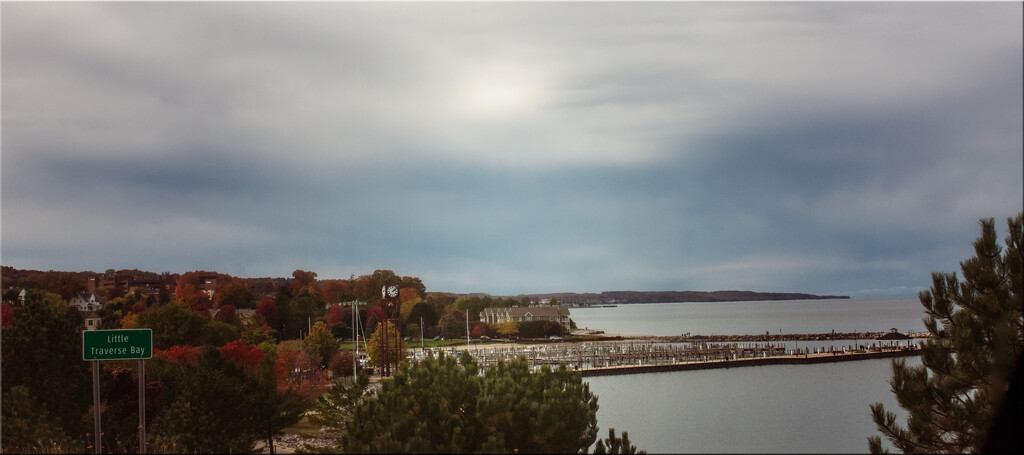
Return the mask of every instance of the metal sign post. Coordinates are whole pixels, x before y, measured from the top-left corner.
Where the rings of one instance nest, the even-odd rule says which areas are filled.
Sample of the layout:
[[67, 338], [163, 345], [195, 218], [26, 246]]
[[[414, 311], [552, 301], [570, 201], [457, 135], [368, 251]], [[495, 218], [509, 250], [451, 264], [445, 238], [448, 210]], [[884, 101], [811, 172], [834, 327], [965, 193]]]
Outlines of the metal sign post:
[[87, 330], [82, 332], [83, 340], [83, 360], [91, 361], [93, 373], [93, 394], [95, 442], [94, 447], [96, 455], [102, 453], [100, 398], [100, 360], [130, 360], [137, 359], [139, 363], [138, 379], [139, 383], [139, 453], [145, 453], [145, 377], [144, 360], [152, 357], [152, 329], [123, 329], [121, 330]]
[[94, 454], [102, 454], [101, 444], [101, 429], [100, 396], [100, 365], [98, 360], [92, 360], [93, 392], [94, 418]]

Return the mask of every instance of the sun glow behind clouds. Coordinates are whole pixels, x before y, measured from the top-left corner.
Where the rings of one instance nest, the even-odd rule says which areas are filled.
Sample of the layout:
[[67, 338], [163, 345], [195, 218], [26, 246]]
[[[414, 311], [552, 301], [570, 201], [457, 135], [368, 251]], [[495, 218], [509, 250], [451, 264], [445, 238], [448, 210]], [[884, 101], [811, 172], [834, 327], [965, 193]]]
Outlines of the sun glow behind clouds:
[[534, 110], [542, 106], [544, 80], [537, 74], [511, 66], [497, 67], [492, 65], [469, 72], [460, 80], [456, 89], [459, 93], [458, 102], [460, 109], [464, 114], [472, 116], [501, 116], [526, 113]]

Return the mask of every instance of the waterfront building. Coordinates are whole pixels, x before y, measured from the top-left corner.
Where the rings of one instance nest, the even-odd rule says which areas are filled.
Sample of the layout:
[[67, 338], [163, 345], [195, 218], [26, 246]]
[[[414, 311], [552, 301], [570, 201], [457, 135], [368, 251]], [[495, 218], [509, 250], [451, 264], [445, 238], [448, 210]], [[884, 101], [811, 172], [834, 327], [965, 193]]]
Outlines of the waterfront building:
[[487, 308], [479, 314], [481, 321], [490, 324], [512, 321], [518, 322], [539, 321], [552, 321], [557, 322], [565, 327], [569, 327], [569, 319], [570, 313], [568, 308], [559, 306], [532, 306], [530, 307], [496, 307]]

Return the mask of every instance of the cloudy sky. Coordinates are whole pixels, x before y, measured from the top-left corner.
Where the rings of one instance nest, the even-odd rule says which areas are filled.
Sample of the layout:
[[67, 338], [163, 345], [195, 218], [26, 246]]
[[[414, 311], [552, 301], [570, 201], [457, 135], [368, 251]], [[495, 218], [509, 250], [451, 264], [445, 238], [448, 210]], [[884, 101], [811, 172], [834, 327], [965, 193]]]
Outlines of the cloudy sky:
[[288, 276], [296, 269], [316, 271], [320, 278], [345, 278], [383, 268], [422, 278], [430, 291], [512, 294], [563, 291], [731, 289], [842, 294], [858, 297], [910, 296], [929, 286], [931, 271], [954, 271], [971, 253], [980, 217], [995, 217], [1002, 238], [1006, 220], [1024, 206], [1022, 167], [1022, 7], [1020, 3], [718, 3], [581, 4], [265, 3], [3, 3], [2, 8], [2, 264], [21, 268], [83, 271], [128, 268], [176, 272], [207, 269], [243, 277]]

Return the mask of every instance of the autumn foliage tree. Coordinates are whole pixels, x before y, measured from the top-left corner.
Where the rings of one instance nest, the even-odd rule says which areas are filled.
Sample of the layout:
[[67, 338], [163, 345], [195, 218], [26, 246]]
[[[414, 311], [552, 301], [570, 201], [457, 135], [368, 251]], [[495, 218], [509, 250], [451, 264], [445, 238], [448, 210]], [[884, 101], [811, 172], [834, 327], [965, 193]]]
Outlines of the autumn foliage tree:
[[398, 336], [398, 329], [389, 321], [385, 320], [377, 325], [377, 329], [371, 336], [367, 344], [367, 353], [369, 357], [369, 366], [382, 366], [382, 357], [380, 349], [381, 337], [388, 337], [389, 344], [394, 344], [396, 339], [399, 344], [398, 359], [403, 362], [407, 356], [407, 343]]
[[184, 304], [189, 307], [200, 305], [210, 306], [212, 302], [209, 295], [203, 291], [200, 281], [200, 276], [213, 275], [210, 272], [196, 271], [194, 272], [188, 272], [180, 276], [176, 284], [175, 291], [175, 300]]
[[280, 331], [280, 319], [276, 303], [273, 299], [266, 299], [260, 303], [256, 311], [256, 313], [262, 316], [268, 326], [275, 330]]
[[[975, 256], [960, 263], [964, 281], [959, 281], [956, 274], [932, 273], [932, 288], [919, 294], [925, 310], [925, 325], [930, 335], [923, 345], [920, 366], [908, 366], [902, 358], [892, 362], [891, 388], [899, 404], [908, 414], [906, 428], [899, 426], [895, 413], [886, 411], [881, 403], [871, 405], [872, 417], [879, 431], [898, 449], [906, 453], [978, 453], [986, 450], [984, 445], [997, 408], [1003, 401], [1011, 377], [1024, 349], [1022, 338], [1024, 323], [1022, 295], [1024, 291], [1024, 213], [1007, 220], [1009, 230], [1004, 250], [998, 245], [994, 219], [981, 220], [982, 234], [974, 243]], [[874, 453], [883, 452], [881, 437], [874, 436], [869, 439], [869, 450]]]
[[317, 275], [315, 272], [300, 270], [296, 270], [292, 274], [293, 278], [289, 284], [292, 296], [299, 296], [303, 291], [307, 291], [312, 296], [318, 296], [319, 294], [318, 289], [316, 285], [317, 281], [316, 279]]
[[239, 323], [237, 314], [237, 310], [235, 306], [231, 305], [222, 305], [217, 313], [216, 318], [218, 320], [229, 324], [236, 325]]
[[346, 299], [350, 299], [353, 297], [349, 283], [343, 280], [328, 280], [323, 286], [321, 290], [321, 296], [324, 301], [329, 304], [335, 303], [339, 303]]
[[303, 341], [304, 348], [314, 361], [319, 364], [320, 368], [326, 368], [330, 360], [339, 350], [339, 345], [327, 328], [323, 322], [317, 322], [312, 328], [311, 332]]
[[327, 327], [334, 333], [335, 326], [347, 327], [348, 318], [346, 309], [341, 305], [331, 305], [329, 308], [327, 318]]
[[233, 279], [222, 286], [218, 281], [218, 288], [215, 294], [216, 304], [222, 307], [228, 305], [238, 308], [251, 308], [254, 306], [255, 298], [249, 288], [243, 280], [239, 279]]
[[471, 336], [475, 338], [479, 338], [487, 335], [488, 331], [488, 327], [486, 323], [478, 323], [472, 327]]

